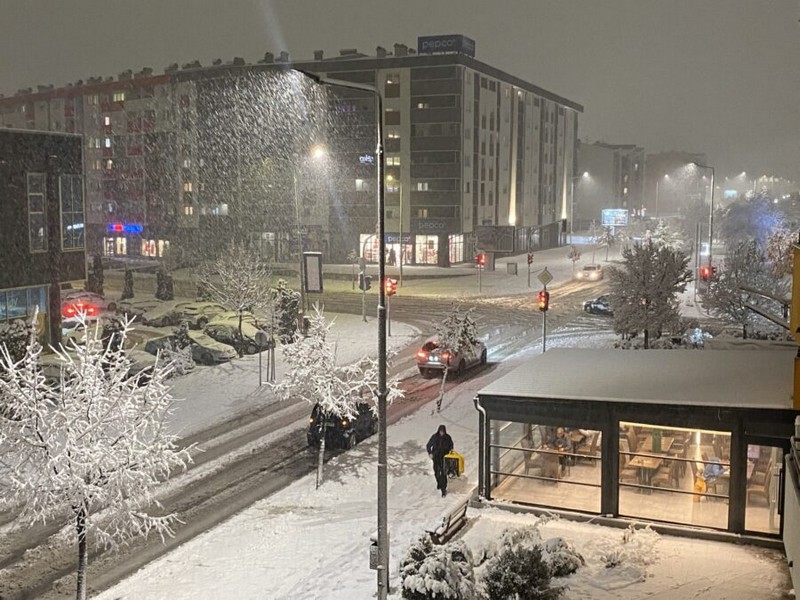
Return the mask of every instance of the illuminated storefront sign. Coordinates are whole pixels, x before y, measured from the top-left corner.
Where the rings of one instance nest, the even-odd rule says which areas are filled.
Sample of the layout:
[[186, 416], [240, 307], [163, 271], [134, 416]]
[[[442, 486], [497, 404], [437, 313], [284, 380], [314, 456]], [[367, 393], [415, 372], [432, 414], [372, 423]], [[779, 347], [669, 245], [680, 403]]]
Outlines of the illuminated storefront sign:
[[143, 225], [136, 223], [127, 223], [125, 224], [117, 222], [109, 224], [108, 223], [107, 230], [110, 233], [142, 234], [143, 229]]

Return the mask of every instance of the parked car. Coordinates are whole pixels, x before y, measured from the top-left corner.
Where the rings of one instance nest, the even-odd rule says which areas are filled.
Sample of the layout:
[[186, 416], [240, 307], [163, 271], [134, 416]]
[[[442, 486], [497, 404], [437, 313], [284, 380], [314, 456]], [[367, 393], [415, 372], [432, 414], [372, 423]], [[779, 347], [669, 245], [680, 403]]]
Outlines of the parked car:
[[613, 316], [613, 311], [610, 305], [608, 295], [604, 295], [592, 300], [588, 300], [584, 302], [583, 307], [584, 311], [591, 314], [595, 314], [607, 316]]
[[[215, 340], [236, 348], [238, 341], [239, 334], [238, 321], [221, 320], [215, 319], [205, 326], [204, 332]], [[256, 341], [257, 334], [259, 331], [256, 327], [247, 321], [242, 321], [242, 341], [244, 354], [257, 354], [261, 348]]]
[[194, 302], [186, 302], [177, 304], [177, 308], [181, 313], [181, 321], [187, 321], [191, 329], [202, 329], [212, 320], [228, 311], [228, 309], [218, 303], [202, 301], [196, 301]]
[[[236, 351], [231, 347], [225, 344], [218, 342], [207, 335], [198, 331], [190, 330], [188, 334], [192, 344], [192, 357], [195, 362], [206, 365], [210, 365], [231, 360], [237, 356]], [[174, 344], [175, 338], [174, 334], [170, 334], [148, 340], [145, 345], [145, 350], [152, 354], [157, 354], [159, 350], [163, 349], [169, 344]]]
[[98, 317], [109, 314], [115, 314], [117, 307], [117, 302], [111, 299], [107, 299], [102, 295], [87, 291], [72, 291], [63, 295], [61, 301], [62, 323], [63, 327], [70, 327], [78, 324], [78, 316], [82, 311], [90, 322], [98, 319]]
[[368, 403], [358, 403], [357, 408], [357, 414], [355, 419], [340, 418], [334, 415], [326, 417], [322, 412], [319, 404], [315, 405], [309, 418], [309, 427], [307, 433], [307, 441], [310, 446], [318, 446], [322, 438], [323, 427], [326, 421], [325, 437], [326, 447], [333, 448], [352, 448], [359, 442], [377, 432], [378, 422], [377, 416]]
[[141, 322], [145, 325], [156, 327], [166, 327], [175, 326], [180, 323], [183, 314], [179, 307], [180, 303], [173, 301], [156, 301], [156, 304], [152, 304], [143, 311], [140, 317]]
[[487, 361], [487, 350], [482, 341], [476, 340], [473, 345], [457, 353], [450, 353], [441, 350], [436, 340], [430, 340], [423, 345], [416, 355], [417, 363], [420, 374], [426, 378], [432, 378], [443, 372], [447, 366], [452, 374], [461, 374], [468, 369], [477, 365], [484, 365]]
[[604, 275], [602, 265], [593, 263], [585, 265], [575, 274], [575, 278], [579, 280], [592, 281], [598, 281], [603, 279]]

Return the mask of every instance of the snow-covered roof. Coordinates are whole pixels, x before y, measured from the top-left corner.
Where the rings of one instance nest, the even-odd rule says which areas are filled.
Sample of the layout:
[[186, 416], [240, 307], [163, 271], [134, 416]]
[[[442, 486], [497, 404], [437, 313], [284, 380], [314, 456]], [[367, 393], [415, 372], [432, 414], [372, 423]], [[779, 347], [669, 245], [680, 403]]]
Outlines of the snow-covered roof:
[[710, 406], [734, 406], [744, 408], [792, 409], [794, 349], [764, 351], [740, 350], [664, 350], [552, 349], [496, 380], [478, 392], [480, 396], [562, 399]]

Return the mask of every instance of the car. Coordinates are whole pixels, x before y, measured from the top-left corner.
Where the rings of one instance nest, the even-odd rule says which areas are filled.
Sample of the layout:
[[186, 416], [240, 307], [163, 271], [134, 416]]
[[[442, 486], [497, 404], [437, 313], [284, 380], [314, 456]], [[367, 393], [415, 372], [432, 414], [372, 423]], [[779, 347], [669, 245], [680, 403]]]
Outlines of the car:
[[586, 313], [608, 316], [613, 316], [613, 311], [610, 305], [610, 299], [608, 295], [604, 295], [592, 300], [584, 301], [583, 308]]
[[447, 366], [450, 372], [459, 375], [468, 369], [477, 365], [484, 365], [487, 361], [487, 350], [483, 342], [476, 340], [469, 348], [453, 354], [441, 351], [437, 340], [428, 340], [416, 354], [417, 365], [420, 373], [424, 378], [431, 378], [443, 373]]
[[325, 436], [326, 447], [333, 448], [342, 448], [346, 449], [354, 447], [357, 443], [377, 432], [378, 422], [377, 416], [368, 403], [357, 403], [355, 419], [342, 418], [332, 415], [325, 418], [319, 403], [315, 405], [309, 418], [309, 427], [307, 433], [307, 441], [310, 447], [318, 447], [322, 438], [323, 427], [326, 421]]
[[[212, 338], [217, 341], [231, 346], [235, 348], [238, 344], [239, 332], [238, 321], [232, 321], [215, 319], [208, 324], [203, 331]], [[259, 331], [256, 327], [247, 321], [242, 321], [243, 352], [247, 354], [257, 354], [261, 348], [256, 340], [257, 335]]]
[[202, 330], [210, 321], [223, 314], [229, 311], [227, 308], [217, 303], [204, 301], [196, 301], [194, 302], [184, 302], [177, 304], [176, 309], [181, 312], [181, 320], [188, 322], [190, 328]]
[[144, 309], [140, 316], [141, 322], [145, 325], [155, 327], [164, 327], [175, 326], [179, 324], [182, 318], [183, 314], [179, 307], [180, 303], [173, 301], [156, 301], [156, 303], [148, 305], [144, 304], [138, 305]]
[[603, 269], [602, 265], [593, 263], [585, 265], [575, 274], [575, 278], [579, 280], [592, 281], [598, 281], [604, 279]]
[[117, 304], [115, 300], [107, 299], [102, 295], [92, 292], [82, 290], [65, 293], [62, 297], [61, 301], [62, 323], [63, 327], [70, 327], [78, 324], [79, 315], [81, 312], [85, 313], [88, 321], [95, 321], [101, 316], [115, 313], [117, 308]]
[[[191, 341], [192, 349], [192, 357], [195, 362], [205, 365], [212, 365], [217, 363], [230, 361], [238, 355], [232, 347], [219, 342], [199, 331], [189, 330], [188, 335]], [[152, 354], [156, 354], [162, 349], [175, 342], [175, 334], [169, 334], [148, 340], [145, 345], [145, 350]]]

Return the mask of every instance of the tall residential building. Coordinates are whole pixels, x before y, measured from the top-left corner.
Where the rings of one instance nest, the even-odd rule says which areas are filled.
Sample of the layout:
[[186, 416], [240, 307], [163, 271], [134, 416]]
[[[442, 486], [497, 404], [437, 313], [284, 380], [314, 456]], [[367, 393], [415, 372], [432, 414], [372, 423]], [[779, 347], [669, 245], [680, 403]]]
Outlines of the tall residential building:
[[632, 144], [610, 144], [602, 142], [589, 143], [580, 142], [578, 146], [578, 173], [573, 182], [575, 203], [574, 210], [574, 227], [585, 230], [593, 222], [600, 224], [602, 209], [626, 209], [632, 213], [641, 211], [645, 165], [644, 149]]
[[[250, 64], [240, 59], [203, 68], [198, 62], [170, 66], [159, 76], [149, 69], [105, 79], [95, 78], [58, 88], [40, 86], [0, 100], [0, 125], [84, 133], [86, 160], [87, 235], [90, 252], [115, 256], [160, 257], [168, 246], [189, 248], [200, 239], [208, 246], [242, 234], [277, 261], [295, 255], [299, 247], [323, 251], [326, 260], [343, 261], [351, 251], [376, 261], [375, 101], [372, 94], [333, 87], [317, 90], [292, 68], [336, 79], [373, 85], [382, 95], [386, 176], [386, 232], [390, 257], [411, 264], [447, 265], [471, 260], [475, 249], [500, 253], [520, 252], [559, 245], [569, 217], [578, 120], [582, 106], [475, 59], [475, 43], [462, 35], [419, 37], [416, 50], [398, 43], [389, 51], [379, 46], [374, 57], [349, 49], [330, 59], [318, 50], [312, 60], [290, 62], [287, 52]], [[307, 155], [315, 143], [328, 147], [328, 169], [320, 173]]]

